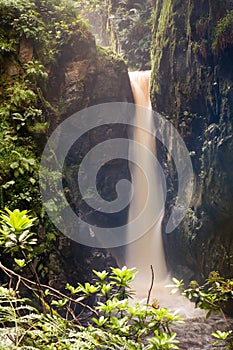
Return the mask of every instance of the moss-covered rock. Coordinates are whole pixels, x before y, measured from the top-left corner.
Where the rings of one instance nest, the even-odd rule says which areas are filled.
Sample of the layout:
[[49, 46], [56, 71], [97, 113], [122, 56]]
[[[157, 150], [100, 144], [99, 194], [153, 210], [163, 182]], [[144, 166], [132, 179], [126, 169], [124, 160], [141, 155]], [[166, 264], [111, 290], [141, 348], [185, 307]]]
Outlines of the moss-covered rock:
[[[232, 0], [224, 0], [219, 7], [219, 1], [209, 1], [199, 0], [194, 2], [189, 0], [162, 1], [156, 0], [154, 4], [154, 23], [152, 65], [153, 63], [153, 77], [151, 91], [153, 108], [167, 117], [176, 127], [184, 139], [192, 157], [196, 179], [194, 196], [189, 211], [180, 226], [168, 236], [164, 236], [169, 265], [173, 272], [180, 276], [186, 271], [188, 278], [206, 277], [211, 270], [218, 270], [227, 277], [231, 276], [233, 271], [233, 182], [232, 178], [233, 166], [233, 146], [232, 133], [233, 111], [233, 75], [232, 56], [233, 52], [232, 29]], [[175, 197], [175, 180], [170, 178], [171, 189]], [[171, 170], [172, 164], [165, 156], [164, 161]], [[175, 141], [171, 139], [171, 147], [175, 147]], [[166, 219], [169, 215], [169, 205], [168, 203]]]

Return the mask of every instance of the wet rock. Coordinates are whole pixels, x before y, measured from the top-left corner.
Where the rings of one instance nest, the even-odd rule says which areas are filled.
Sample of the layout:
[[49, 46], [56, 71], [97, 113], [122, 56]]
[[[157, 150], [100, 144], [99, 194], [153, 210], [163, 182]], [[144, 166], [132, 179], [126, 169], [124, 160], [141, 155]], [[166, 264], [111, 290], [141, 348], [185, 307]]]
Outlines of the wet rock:
[[214, 343], [217, 339], [210, 335], [217, 330], [223, 331], [230, 330], [232, 327], [233, 323], [232, 319], [224, 319], [222, 316], [214, 315], [207, 319], [202, 317], [186, 319], [184, 325], [175, 326], [172, 330], [177, 333], [177, 338], [180, 342], [179, 346], [181, 350], [216, 350], [222, 350], [227, 348], [223, 343], [215, 344]]
[[[217, 0], [209, 2], [199, 0], [195, 2], [177, 0], [164, 3], [156, 0], [154, 18], [153, 72], [151, 95], [153, 108], [168, 118], [177, 129], [183, 138], [190, 153], [195, 176], [195, 186], [192, 201], [183, 221], [170, 235], [164, 235], [164, 240], [169, 267], [177, 277], [182, 278], [183, 267], [190, 269], [190, 275], [187, 279], [196, 278], [200, 281], [207, 277], [210, 271], [217, 270], [226, 277], [232, 277], [233, 271], [232, 257], [233, 247], [233, 182], [232, 178], [233, 166], [233, 145], [232, 134], [233, 112], [232, 106], [233, 96], [233, 72], [231, 60], [233, 49], [233, 41], [226, 38], [227, 32], [222, 29], [222, 35], [228, 42], [226, 46], [221, 46], [217, 32], [219, 21], [227, 16], [228, 11], [232, 10], [232, 0], [227, 0], [220, 8]], [[168, 197], [164, 227], [169, 217], [173, 201], [177, 194], [178, 180], [176, 176], [176, 167], [165, 153], [161, 160], [167, 173]], [[172, 136], [170, 142], [172, 148], [180, 147]]]

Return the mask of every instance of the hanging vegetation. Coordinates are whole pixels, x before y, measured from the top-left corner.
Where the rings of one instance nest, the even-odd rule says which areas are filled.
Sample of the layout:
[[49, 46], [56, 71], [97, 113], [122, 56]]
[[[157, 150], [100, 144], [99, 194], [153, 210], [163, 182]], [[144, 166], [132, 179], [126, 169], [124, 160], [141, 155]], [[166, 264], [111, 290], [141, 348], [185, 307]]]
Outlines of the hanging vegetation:
[[137, 69], [141, 70], [150, 69], [151, 65], [150, 58], [150, 53], [152, 36], [151, 29], [152, 24], [151, 19], [151, 14], [152, 10], [151, 1], [133, 0], [122, 0], [118, 1], [112, 0], [92, 0], [87, 2], [84, 0], [80, 0], [76, 2], [78, 7], [83, 14], [84, 17], [88, 19], [93, 29], [93, 32], [97, 37], [100, 44], [105, 46], [109, 46], [124, 58], [130, 69]]

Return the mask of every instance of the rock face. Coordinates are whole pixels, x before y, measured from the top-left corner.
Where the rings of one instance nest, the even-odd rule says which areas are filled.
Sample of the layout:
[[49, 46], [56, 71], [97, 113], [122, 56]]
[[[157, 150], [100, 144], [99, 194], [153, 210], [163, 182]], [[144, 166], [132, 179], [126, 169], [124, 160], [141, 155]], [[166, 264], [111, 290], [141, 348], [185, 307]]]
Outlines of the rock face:
[[[94, 40], [91, 36], [86, 42], [74, 42], [70, 43], [64, 48], [56, 66], [51, 67], [49, 85], [47, 92], [47, 97], [50, 103], [56, 108], [61, 106], [61, 112], [55, 120], [51, 121], [50, 128], [50, 132], [62, 121], [76, 112], [89, 106], [101, 103], [112, 102], [132, 102], [132, 95], [126, 66], [122, 60], [115, 56], [112, 52], [96, 47]], [[92, 269], [103, 270], [110, 266], [114, 266], [115, 262], [108, 252], [102, 249], [94, 249], [83, 246], [64, 237], [62, 235], [59, 239], [58, 251], [51, 257], [51, 275], [48, 280], [53, 281], [55, 287], [60, 287], [65, 284], [67, 279], [71, 282], [90, 279]], [[75, 199], [70, 190], [76, 178], [79, 164], [87, 152], [98, 143], [107, 138], [117, 137], [127, 137], [127, 131], [125, 127], [116, 128], [112, 130], [111, 126], [103, 126], [82, 137], [81, 142], [77, 142], [68, 156], [67, 169], [68, 169], [64, 179], [65, 189], [68, 194], [68, 200], [75, 211], [83, 215], [87, 215], [87, 210], [78, 193]], [[128, 171], [127, 163], [121, 164], [121, 161], [116, 160], [110, 170], [102, 174], [102, 183], [107, 177], [115, 176], [114, 173], [119, 173], [119, 168], [123, 178]], [[52, 261], [58, 261], [57, 266], [59, 270], [54, 271], [54, 265]], [[113, 182], [118, 180], [113, 178]]]
[[[128, 75], [127, 68], [123, 61], [117, 57], [112, 52], [96, 47], [93, 36], [86, 41], [79, 43], [77, 39], [77, 47], [72, 42], [64, 48], [56, 65], [51, 68], [49, 88], [48, 89], [48, 97], [50, 102], [57, 107], [62, 100], [62, 109], [59, 114], [60, 114], [59, 122], [67, 117], [80, 110], [94, 104], [109, 102], [132, 102], [132, 95]], [[69, 45], [73, 46], [71, 51]]]
[[[132, 102], [132, 95], [127, 68], [124, 62], [111, 52], [97, 47], [93, 36], [85, 28], [72, 34], [70, 38], [59, 50], [57, 55], [46, 64], [46, 57], [40, 57], [41, 52], [34, 51], [34, 44], [32, 39], [19, 38], [19, 45], [16, 57], [12, 62], [6, 64], [5, 75], [5, 80], [18, 79], [22, 71], [21, 65], [37, 59], [45, 63], [48, 79], [45, 85], [34, 91], [39, 92], [38, 99], [38, 106], [43, 112], [44, 130], [37, 128], [37, 132], [26, 125], [24, 137], [30, 130], [30, 137], [32, 138], [36, 156], [39, 158], [49, 136], [59, 124], [74, 113], [92, 105], [109, 102]], [[83, 282], [91, 279], [92, 269], [103, 270], [110, 266], [114, 266], [115, 262], [107, 251], [83, 246], [56, 232], [56, 237], [50, 246], [49, 251], [44, 252], [39, 258], [35, 266], [39, 270], [39, 265], [43, 266], [42, 277], [45, 282], [58, 289], [64, 288], [67, 282], [74, 284], [78, 281]], [[79, 162], [90, 149], [107, 138], [116, 137], [127, 137], [127, 128], [119, 126], [115, 129], [110, 126], [104, 126], [84, 136], [81, 141], [68, 158], [68, 172], [64, 177], [64, 187], [68, 194], [68, 200], [75, 211], [80, 211], [81, 198], [73, 198], [69, 185], [69, 169], [73, 166], [77, 170]], [[116, 160], [111, 169], [101, 174], [103, 184], [105, 178], [115, 176], [114, 173], [121, 173], [120, 177], [124, 177], [128, 170], [126, 162], [122, 164], [120, 160]], [[42, 244], [47, 241], [47, 237], [54, 231], [47, 219], [41, 219], [41, 226], [38, 235]], [[77, 172], [71, 175], [77, 176]], [[117, 180], [118, 176], [113, 182]]]
[[[195, 278], [200, 279], [207, 276], [211, 270], [216, 270], [228, 277], [233, 275], [233, 180], [232, 176], [233, 168], [233, 144], [232, 133], [233, 111], [233, 67], [232, 63], [233, 51], [233, 0], [224, 0], [220, 6], [217, 0], [210, 1], [198, 0], [194, 2], [187, 0], [164, 1], [154, 0], [153, 78], [151, 90], [153, 108], [168, 118], [178, 130], [183, 138], [191, 155], [195, 176], [195, 190], [190, 208], [180, 226], [169, 235], [164, 234], [164, 240], [168, 262], [173, 274], [180, 277]], [[167, 205], [165, 224], [172, 204], [171, 198], [176, 196], [177, 180], [170, 175], [167, 179], [170, 187], [169, 198]], [[168, 157], [164, 156], [163, 160], [164, 166], [174, 172], [174, 167]], [[175, 140], [171, 139], [171, 147], [176, 147]]]

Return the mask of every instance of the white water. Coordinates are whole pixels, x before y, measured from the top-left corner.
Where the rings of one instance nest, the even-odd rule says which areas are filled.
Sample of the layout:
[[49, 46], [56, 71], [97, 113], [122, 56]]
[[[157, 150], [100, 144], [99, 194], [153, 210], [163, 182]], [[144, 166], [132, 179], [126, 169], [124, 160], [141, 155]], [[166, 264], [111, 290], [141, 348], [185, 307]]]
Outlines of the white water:
[[[146, 171], [146, 175], [136, 164], [130, 164], [130, 169], [133, 179], [133, 183], [134, 189], [133, 198], [130, 204], [128, 222], [136, 218], [138, 214], [142, 212], [148, 198], [148, 185], [152, 200], [150, 201], [143, 219], [147, 222], [152, 222], [154, 217], [159, 219], [152, 228], [143, 234], [143, 236], [127, 246], [126, 251], [125, 263], [128, 268], [136, 267], [139, 272], [133, 286], [136, 290], [138, 295], [145, 295], [150, 287], [152, 275], [151, 268], [152, 265], [155, 277], [155, 282], [159, 282], [166, 279], [167, 275], [167, 271], [161, 232], [161, 221], [163, 217], [163, 193], [162, 188], [155, 165], [151, 163], [149, 156], [149, 151], [155, 154], [155, 131], [152, 112], [151, 113], [150, 92], [150, 71], [129, 72], [129, 75], [135, 103], [140, 106], [146, 107], [146, 109], [136, 108], [135, 117], [135, 125], [133, 133], [133, 140], [148, 148], [148, 152], [143, 149], [135, 155], [136, 161]], [[132, 235], [134, 229], [130, 224], [127, 234]], [[128, 153], [134, 153], [135, 149], [131, 146]], [[149, 128], [150, 134], [141, 128]], [[143, 233], [143, 227], [137, 227], [137, 229]]]
[[[133, 164], [129, 166], [133, 180], [134, 191], [132, 200], [130, 204], [128, 222], [133, 220], [142, 211], [147, 200], [148, 190], [148, 183], [152, 194], [152, 200], [147, 208], [144, 219], [150, 222], [152, 217], [159, 217], [154, 226], [140, 238], [126, 246], [124, 264], [129, 268], [135, 268], [139, 271], [132, 286], [136, 293], [135, 298], [140, 299], [147, 298], [148, 292], [151, 286], [152, 275], [151, 267], [152, 265], [155, 277], [150, 301], [157, 300], [160, 306], [167, 307], [171, 310], [179, 312], [182, 315], [188, 317], [200, 316], [204, 314], [200, 310], [194, 309], [194, 305], [179, 294], [170, 295], [171, 289], [164, 287], [172, 283], [167, 270], [162, 239], [161, 227], [161, 223], [164, 214], [163, 199], [163, 192], [161, 182], [159, 178], [158, 168], [152, 164], [148, 163], [150, 160], [145, 151], [139, 152], [135, 156], [137, 161], [147, 172], [145, 177], [139, 167]], [[135, 103], [136, 104], [147, 108], [146, 109], [136, 108], [135, 119], [135, 124], [139, 127], [134, 127], [133, 136], [133, 140], [147, 147], [149, 151], [156, 155], [155, 142], [155, 137], [156, 131], [154, 127], [153, 116], [151, 111], [150, 92], [150, 71], [130, 72], [129, 75]], [[132, 235], [132, 226], [128, 225], [129, 228], [127, 234]], [[149, 133], [139, 128], [147, 127], [151, 132]], [[135, 148], [129, 147], [129, 153], [135, 152]], [[143, 234], [143, 224], [141, 228]], [[140, 230], [139, 226], [136, 231]]]

